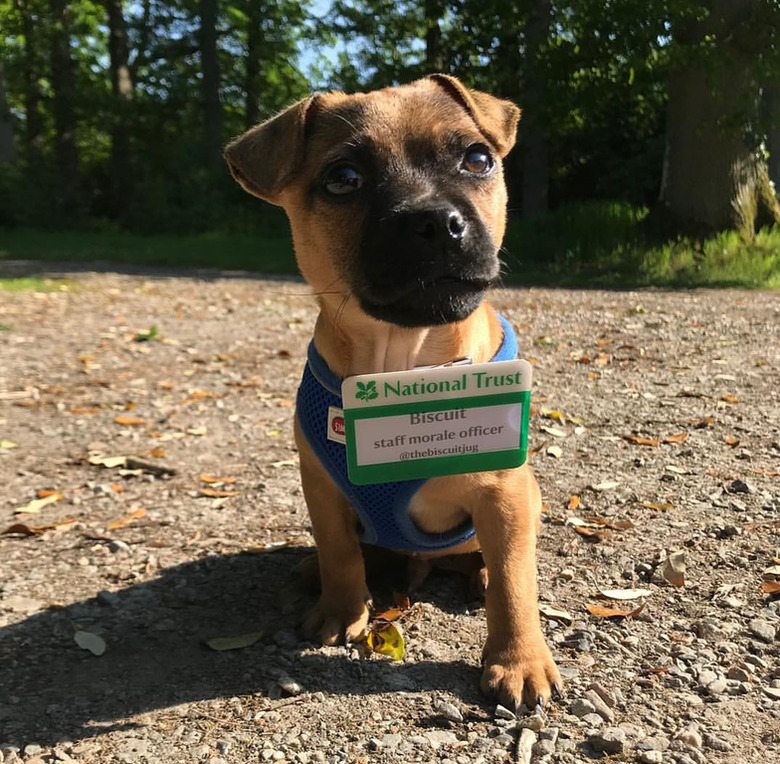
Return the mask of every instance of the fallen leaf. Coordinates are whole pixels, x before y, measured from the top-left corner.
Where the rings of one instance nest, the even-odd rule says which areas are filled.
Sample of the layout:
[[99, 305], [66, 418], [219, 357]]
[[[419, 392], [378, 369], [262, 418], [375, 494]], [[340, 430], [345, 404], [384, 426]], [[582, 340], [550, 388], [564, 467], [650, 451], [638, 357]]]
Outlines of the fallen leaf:
[[724, 443], [731, 447], [735, 447], [739, 445], [740, 439], [736, 437], [732, 436], [723, 436]]
[[575, 424], [584, 425], [585, 421], [580, 418], [568, 415], [558, 410], [541, 407], [540, 412], [543, 417], [563, 423], [569, 422]]
[[729, 394], [725, 394], [720, 397], [720, 400], [728, 403], [737, 404], [741, 401], [734, 396]]
[[75, 523], [75, 518], [70, 518], [60, 521], [48, 524], [30, 526], [22, 523], [14, 523], [3, 531], [3, 535], [11, 535], [34, 536], [40, 535], [45, 531], [54, 529]]
[[378, 621], [387, 622], [391, 622], [396, 620], [403, 615], [403, 611], [399, 608], [392, 608], [381, 612], [374, 615], [374, 620]]
[[273, 468], [297, 467], [299, 463], [298, 460], [292, 459], [294, 460], [284, 460], [273, 462], [271, 462], [269, 466]]
[[771, 581], [766, 581], [762, 582], [761, 587], [761, 592], [768, 594], [776, 594], [780, 593], [780, 581], [773, 580]]
[[246, 648], [252, 646], [262, 637], [264, 632], [253, 632], [230, 637], [218, 637], [209, 639], [205, 642], [207, 646], [216, 651], [226, 651]]
[[775, 564], [763, 571], [763, 578], [780, 578], [780, 564]]
[[686, 441], [689, 436], [689, 433], [679, 433], [663, 437], [663, 442], [667, 444], [680, 444]]
[[171, 390], [173, 386], [173, 384], [168, 380], [160, 380], [156, 383], [158, 387], [159, 387], [166, 390]]
[[62, 494], [55, 492], [42, 498], [36, 499], [25, 505], [14, 510], [15, 513], [20, 514], [31, 514], [36, 513], [45, 507], [62, 499]]
[[96, 656], [102, 656], [106, 650], [106, 643], [99, 635], [86, 631], [77, 631], [74, 636], [75, 643], [81, 648], [89, 651]]
[[91, 414], [96, 413], [100, 411], [100, 407], [95, 406], [93, 407], [81, 407], [71, 408], [68, 412], [75, 414]]
[[133, 336], [132, 341], [139, 343], [151, 341], [159, 338], [159, 330], [156, 325], [152, 325], [145, 331], [138, 332]]
[[18, 447], [18, 444], [10, 440], [0, 440], [0, 448], [8, 450], [14, 449]]
[[199, 476], [200, 481], [209, 484], [231, 484], [237, 482], [237, 477], [233, 476], [223, 477], [219, 477], [203, 474]]
[[627, 618], [634, 617], [643, 611], [645, 605], [643, 604], [632, 610], [626, 611], [619, 609], [607, 607], [596, 604], [587, 604], [586, 607], [589, 612], [597, 617], [612, 618]]
[[630, 600], [648, 596], [652, 594], [651, 590], [643, 589], [600, 589], [599, 591], [600, 595], [606, 598], [618, 600]]
[[282, 431], [278, 429], [271, 429], [266, 431], [266, 435], [272, 437], [277, 437], [282, 434]]
[[239, 495], [241, 491], [217, 490], [219, 489], [202, 488], [199, 493], [200, 496], [220, 499], [227, 498]]
[[573, 616], [567, 612], [563, 610], [547, 604], [540, 602], [538, 607], [541, 614], [545, 617], [551, 620], [555, 620], [563, 623], [566, 625], [570, 625], [573, 621]]
[[120, 415], [116, 416], [114, 421], [118, 424], [125, 426], [144, 426], [148, 424], [149, 421], [139, 418]]
[[187, 434], [198, 436], [205, 436], [209, 430], [204, 426], [197, 427], [193, 427], [186, 430]]
[[657, 511], [667, 511], [673, 509], [673, 505], [669, 503], [660, 503], [642, 502], [638, 502], [638, 506], [650, 509]]
[[579, 497], [575, 495], [571, 495], [569, 499], [567, 505], [567, 509], [570, 511], [576, 510], [581, 504], [581, 501]]
[[623, 437], [626, 440], [637, 445], [646, 446], [656, 446], [660, 445], [660, 441], [656, 439], [643, 437], [641, 436], [628, 435]]
[[547, 454], [555, 458], [560, 458], [563, 454], [562, 447], [555, 445], [550, 445], [546, 450]]
[[89, 463], [95, 466], [102, 466], [111, 469], [122, 466], [125, 466], [127, 460], [127, 456], [117, 456], [109, 457], [91, 456], [88, 460]]
[[659, 572], [664, 579], [676, 587], [682, 587], [685, 582], [685, 573], [686, 569], [685, 558], [685, 554], [682, 550], [678, 550], [669, 554], [660, 567]]
[[710, 416], [705, 418], [697, 420], [689, 420], [689, 424], [691, 424], [694, 428], [699, 429], [704, 429], [712, 426], [716, 422], [715, 417]]
[[605, 529], [596, 530], [583, 526], [575, 526], [575, 531], [582, 536], [589, 539], [600, 541], [606, 538], [610, 535], [610, 531]]
[[137, 519], [139, 519], [147, 515], [147, 510], [142, 508], [141, 508], [124, 517], [112, 522], [106, 526], [107, 530], [116, 530], [125, 526]]
[[405, 649], [405, 642], [400, 626], [394, 623], [387, 623], [371, 629], [367, 635], [366, 642], [369, 648], [374, 652], [391, 657], [394, 660], [403, 660]]
[[543, 425], [539, 429], [557, 438], [564, 438], [568, 435], [566, 432], [557, 428]]
[[158, 446], [153, 448], [148, 452], [148, 456], [155, 458], [166, 458], [167, 454], [166, 450]]
[[666, 465], [665, 469], [670, 472], [681, 475], [687, 475], [688, 471], [686, 468], [675, 465]]

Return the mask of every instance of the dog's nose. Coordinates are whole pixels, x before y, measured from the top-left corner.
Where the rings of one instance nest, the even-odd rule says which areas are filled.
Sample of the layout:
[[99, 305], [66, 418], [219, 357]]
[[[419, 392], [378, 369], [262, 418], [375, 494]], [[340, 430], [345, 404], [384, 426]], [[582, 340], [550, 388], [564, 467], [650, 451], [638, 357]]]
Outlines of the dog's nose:
[[413, 213], [411, 228], [417, 236], [431, 243], [436, 241], [449, 239], [458, 241], [462, 239], [466, 231], [466, 222], [461, 214], [456, 209], [446, 207], [423, 210]]

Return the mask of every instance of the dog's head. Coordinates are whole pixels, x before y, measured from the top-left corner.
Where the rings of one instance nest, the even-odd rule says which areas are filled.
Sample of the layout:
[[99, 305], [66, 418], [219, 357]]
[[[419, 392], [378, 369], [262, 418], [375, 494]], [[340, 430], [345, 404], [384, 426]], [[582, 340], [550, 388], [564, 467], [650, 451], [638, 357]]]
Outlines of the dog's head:
[[404, 86], [351, 96], [337, 92], [313, 95], [245, 133], [226, 147], [225, 156], [235, 179], [250, 193], [284, 208], [290, 219], [300, 271], [315, 289], [354, 296], [363, 310], [372, 317], [403, 326], [429, 326], [465, 319], [477, 306], [499, 273], [498, 250], [504, 234], [506, 197], [501, 160], [513, 146], [520, 112], [514, 104], [467, 88], [451, 76], [435, 75]]

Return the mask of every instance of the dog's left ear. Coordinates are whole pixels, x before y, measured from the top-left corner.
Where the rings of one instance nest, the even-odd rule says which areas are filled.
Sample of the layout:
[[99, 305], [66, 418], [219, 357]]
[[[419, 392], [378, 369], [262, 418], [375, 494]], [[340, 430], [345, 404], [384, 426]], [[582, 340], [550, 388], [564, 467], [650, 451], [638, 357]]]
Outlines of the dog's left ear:
[[223, 155], [235, 180], [248, 192], [273, 204], [279, 204], [279, 194], [296, 173], [302, 163], [304, 155], [306, 127], [317, 108], [319, 95], [315, 94], [294, 104], [270, 119], [252, 128], [228, 144], [224, 150]]
[[427, 77], [445, 90], [450, 96], [464, 107], [480, 129], [491, 141], [502, 157], [506, 156], [515, 144], [517, 128], [521, 113], [520, 109], [512, 102], [498, 98], [489, 94], [467, 88], [457, 78], [443, 74], [434, 74]]

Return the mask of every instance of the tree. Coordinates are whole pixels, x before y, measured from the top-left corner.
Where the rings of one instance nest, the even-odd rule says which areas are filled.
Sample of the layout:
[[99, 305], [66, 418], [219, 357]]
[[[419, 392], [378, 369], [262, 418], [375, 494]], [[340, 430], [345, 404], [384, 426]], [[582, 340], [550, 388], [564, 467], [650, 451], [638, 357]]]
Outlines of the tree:
[[76, 90], [73, 59], [71, 53], [70, 0], [49, 0], [51, 28], [50, 53], [50, 78], [53, 94], [53, 112], [55, 128], [55, 137], [54, 142], [57, 167], [59, 173], [58, 202], [63, 210], [74, 211], [79, 208], [79, 153], [77, 145], [75, 108]]
[[15, 145], [13, 124], [10, 111], [6, 97], [6, 84], [3, 63], [0, 59], [0, 163], [13, 163], [16, 158], [16, 149]]
[[217, 0], [199, 0], [199, 12], [200, 22], [198, 32], [202, 78], [202, 112], [205, 160], [210, 164], [221, 166], [221, 154], [223, 143], [222, 126], [223, 122], [222, 105], [220, 99], [220, 71], [218, 53], [218, 36], [217, 27], [218, 5]]
[[41, 153], [41, 145], [43, 124], [40, 110], [39, 65], [37, 43], [37, 24], [39, 20], [33, 0], [14, 0], [14, 9], [20, 22], [23, 41], [22, 67], [23, 97], [25, 125], [24, 136], [25, 157], [31, 165], [39, 164]]
[[760, 150], [761, 137], [757, 130], [760, 89], [757, 80], [761, 56], [768, 36], [780, 31], [774, 0], [710, 0], [700, 16], [685, 15], [677, 21], [674, 32], [678, 58], [670, 76], [664, 173], [660, 198], [673, 221], [708, 232], [730, 227], [737, 227], [745, 238], [752, 239], [761, 207], [765, 208], [780, 222], [780, 207], [769, 183], [767, 166]]

